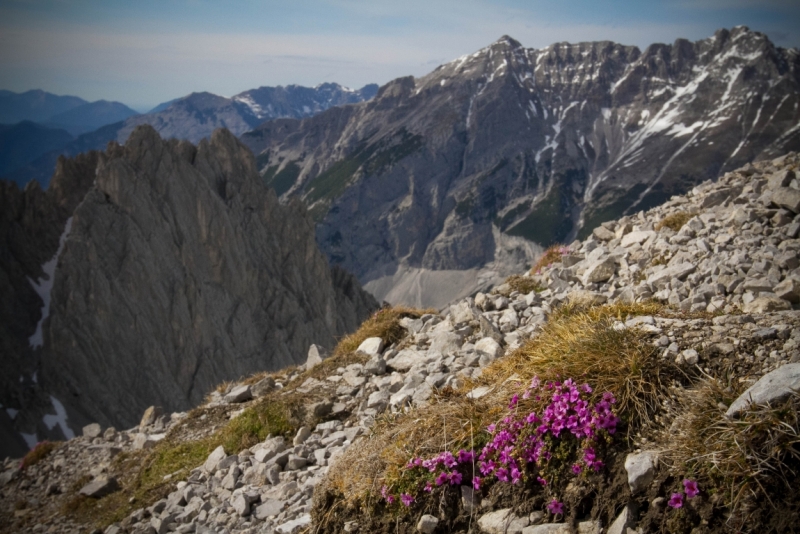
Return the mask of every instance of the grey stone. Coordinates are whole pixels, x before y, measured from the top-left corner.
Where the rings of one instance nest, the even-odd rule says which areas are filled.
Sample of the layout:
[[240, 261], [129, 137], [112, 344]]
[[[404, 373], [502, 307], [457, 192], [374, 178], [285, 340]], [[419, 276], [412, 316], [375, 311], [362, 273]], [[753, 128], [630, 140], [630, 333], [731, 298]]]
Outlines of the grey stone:
[[657, 453], [650, 451], [645, 452], [627, 454], [624, 465], [628, 475], [628, 483], [632, 494], [636, 494], [645, 490], [653, 480], [657, 461]]
[[772, 202], [779, 206], [788, 210], [795, 214], [800, 213], [800, 191], [786, 187], [782, 187], [774, 190], [772, 194]]
[[269, 517], [278, 515], [282, 510], [285, 505], [285, 502], [277, 499], [266, 499], [253, 510], [253, 514], [257, 519], [262, 520], [269, 518]]
[[160, 406], [149, 406], [144, 412], [141, 418], [139, 426], [140, 431], [144, 431], [146, 427], [151, 425], [155, 422], [157, 418], [163, 415], [163, 408]]
[[789, 169], [784, 169], [776, 172], [771, 175], [768, 180], [768, 185], [769, 189], [776, 189], [789, 186], [791, 182], [795, 177], [794, 171]]
[[437, 527], [439, 522], [439, 518], [428, 514], [426, 514], [421, 517], [417, 523], [416, 527], [418, 532], [425, 534], [433, 534]]
[[164, 517], [152, 517], [149, 522], [150, 526], [156, 534], [167, 534], [169, 531], [169, 526], [173, 519], [172, 515], [168, 514]]
[[577, 534], [602, 534], [603, 531], [601, 523], [598, 519], [593, 521], [585, 521], [578, 523], [577, 530]]
[[357, 349], [357, 351], [368, 355], [369, 356], [376, 356], [381, 354], [384, 347], [384, 343], [381, 337], [372, 337], [366, 339], [361, 343]]
[[615, 234], [609, 230], [601, 226], [597, 226], [592, 232], [593, 236], [601, 241], [609, 241], [615, 238]]
[[82, 495], [93, 498], [99, 498], [112, 493], [120, 489], [119, 485], [116, 478], [110, 476], [102, 475], [97, 477], [89, 483], [82, 487], [79, 492]]
[[369, 397], [367, 403], [367, 408], [374, 408], [380, 412], [386, 407], [389, 401], [390, 395], [388, 391], [383, 390], [372, 393]]
[[625, 247], [629, 247], [634, 244], [640, 244], [644, 242], [648, 239], [656, 235], [656, 232], [652, 231], [636, 231], [628, 233], [628, 234], [621, 238], [620, 246]]
[[800, 391], [800, 363], [789, 363], [765, 375], [749, 388], [732, 403], [726, 413], [727, 417], [736, 417], [751, 404], [771, 404], [779, 402], [789, 397], [793, 391]]
[[550, 523], [538, 525], [529, 526], [522, 529], [522, 534], [572, 534], [573, 531], [570, 525], [565, 523]]
[[267, 479], [272, 485], [276, 485], [280, 483], [280, 474], [282, 470], [281, 466], [277, 463], [275, 463], [268, 466], [265, 474]]
[[252, 399], [251, 389], [249, 385], [242, 385], [233, 389], [227, 394], [225, 395], [224, 400], [228, 403], [240, 403]]
[[293, 454], [290, 455], [286, 465], [286, 470], [296, 470], [301, 469], [306, 466], [308, 462], [306, 458], [303, 458], [299, 456]]
[[252, 386], [251, 391], [252, 395], [257, 398], [265, 395], [271, 391], [275, 388], [275, 380], [270, 377], [265, 377]]
[[303, 444], [309, 437], [311, 435], [311, 431], [308, 427], [302, 426], [297, 432], [293, 440], [294, 446]]
[[246, 494], [242, 493], [234, 496], [231, 500], [231, 505], [236, 513], [241, 517], [245, 517], [250, 515], [251, 511], [251, 507], [252, 501]]
[[386, 362], [388, 367], [397, 371], [405, 372], [411, 369], [415, 364], [420, 363], [424, 360], [423, 354], [415, 350], [409, 349], [403, 349], [393, 358]]
[[445, 356], [449, 355], [458, 351], [461, 347], [463, 343], [463, 337], [453, 332], [446, 332], [438, 332], [432, 336], [429, 352], [437, 352]]
[[475, 343], [475, 352], [489, 356], [492, 361], [502, 355], [503, 350], [499, 343], [492, 338], [486, 336]]
[[227, 456], [225, 452], [224, 447], [220, 445], [210, 454], [203, 466], [204, 470], [211, 474], [212, 474], [216, 471], [218, 463]]
[[599, 283], [607, 281], [613, 277], [615, 273], [616, 267], [615, 263], [609, 259], [606, 258], [597, 260], [589, 265], [583, 275], [583, 284], [588, 285], [594, 283]]
[[310, 514], [306, 513], [297, 518], [279, 525], [275, 530], [278, 534], [296, 534], [302, 531], [311, 524], [311, 518]]
[[776, 296], [760, 296], [745, 304], [743, 308], [744, 313], [763, 313], [790, 309], [791, 305], [788, 301]]
[[[80, 395], [65, 397], [66, 389], [41, 392], [47, 401], [50, 393], [62, 400], [68, 413], [124, 429], [137, 424], [150, 404], [188, 408], [201, 402], [204, 393], [226, 378], [289, 366], [314, 341], [333, 344], [336, 338], [353, 331], [378, 305], [350, 275], [331, 265], [315, 243], [315, 230], [304, 211], [282, 205], [272, 190], [265, 186], [249, 150], [229, 131], [221, 127], [196, 148], [185, 142], [161, 139], [155, 129], [144, 124], [132, 130], [124, 148], [114, 143], [103, 153], [81, 158], [82, 164], [64, 163], [50, 185], [63, 191], [48, 201], [60, 214], [38, 230], [46, 236], [34, 256], [24, 253], [32, 267], [54, 256], [67, 217], [73, 216], [69, 239], [84, 243], [86, 247], [66, 247], [58, 262], [58, 273], [74, 283], [54, 286], [46, 333], [60, 340], [43, 352], [41, 383], [80, 384]], [[27, 318], [29, 305], [14, 308]], [[33, 300], [37, 314], [42, 303], [34, 296]], [[125, 402], [119, 402], [120, 391], [125, 391]], [[2, 295], [10, 295], [4, 280]]]
[[89, 438], [95, 438], [100, 436], [102, 432], [101, 426], [97, 423], [93, 423], [83, 427], [82, 432], [83, 436]]
[[800, 302], [800, 280], [792, 277], [788, 277], [774, 287], [774, 292], [778, 297], [791, 303], [796, 303]]
[[387, 369], [386, 361], [383, 358], [377, 357], [369, 360], [364, 366], [364, 370], [365, 372], [375, 376], [381, 376], [385, 374]]
[[327, 353], [324, 348], [316, 344], [311, 344], [308, 350], [306, 363], [305, 364], [305, 368], [307, 371], [310, 370], [320, 363], [327, 357]]
[[517, 313], [513, 308], [509, 308], [504, 311], [499, 320], [500, 331], [504, 333], [510, 332], [516, 329], [519, 325], [519, 319]]
[[608, 529], [607, 534], [627, 534], [628, 527], [632, 527], [634, 523], [634, 515], [629, 505], [624, 507], [624, 508]]
[[672, 279], [683, 280], [689, 275], [696, 271], [696, 266], [691, 263], [685, 262], [678, 264], [669, 266], [653, 274], [647, 279], [647, 283], [651, 286], [658, 287], [662, 284], [667, 282]]
[[512, 513], [510, 507], [485, 514], [478, 519], [478, 524], [487, 534], [521, 534], [524, 528], [528, 526], [529, 521], [528, 517], [517, 517]]
[[693, 349], [686, 349], [680, 353], [680, 356], [687, 365], [696, 365], [699, 360], [699, 355], [697, 351]]
[[460, 326], [471, 322], [476, 319], [477, 314], [467, 301], [461, 301], [456, 304], [450, 306], [451, 320], [454, 326]]

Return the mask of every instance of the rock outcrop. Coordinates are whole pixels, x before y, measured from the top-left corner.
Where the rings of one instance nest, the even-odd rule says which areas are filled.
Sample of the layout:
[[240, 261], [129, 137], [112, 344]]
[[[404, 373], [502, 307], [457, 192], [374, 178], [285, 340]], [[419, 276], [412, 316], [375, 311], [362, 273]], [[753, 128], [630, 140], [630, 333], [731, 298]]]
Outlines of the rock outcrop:
[[[774, 46], [765, 35], [739, 27], [693, 43], [680, 38], [672, 45], [653, 44], [645, 50], [609, 42], [557, 43], [542, 49], [529, 49], [507, 36], [485, 48], [440, 66], [423, 78], [401, 78], [384, 85], [371, 102], [326, 111], [307, 120], [272, 120], [241, 137], [258, 155], [260, 170], [283, 197], [300, 196], [308, 201], [318, 222], [318, 242], [330, 259], [351, 271], [377, 296], [393, 302], [439, 306], [459, 297], [460, 288], [483, 289], [491, 271], [504, 276], [520, 269], [537, 252], [503, 240], [518, 235], [543, 246], [584, 237], [600, 223], [658, 205], [674, 195], [756, 159], [770, 159], [799, 147], [800, 54]], [[442, 279], [429, 273], [446, 270], [448, 279], [465, 272], [441, 302], [417, 300], [418, 294], [439, 296], [445, 288]], [[521, 256], [516, 265], [497, 257], [507, 249]]]
[[[145, 407], [155, 403], [175, 412], [196, 405], [217, 383], [264, 369], [274, 369], [303, 362], [310, 342], [332, 347], [336, 338], [356, 328], [378, 305], [348, 273], [331, 268], [315, 244], [313, 225], [299, 204], [282, 206], [257, 175], [252, 154], [230, 133], [222, 129], [196, 147], [186, 142], [162, 140], [153, 129], [146, 125], [134, 131], [125, 147], [111, 143], [107, 151], [64, 162], [46, 194], [32, 184], [23, 194], [11, 186], [7, 197], [23, 207], [8, 216], [6, 233], [15, 252], [4, 265], [14, 276], [6, 288], [15, 299], [5, 312], [28, 310], [15, 322], [4, 323], [3, 339], [17, 368], [22, 368], [36, 402], [4, 397], [3, 405], [19, 410], [38, 402], [37, 417], [61, 410], [72, 429], [93, 421], [125, 428], [136, 423]], [[54, 422], [24, 420], [18, 430], [40, 437], [65, 430]], [[27, 280], [42, 277], [39, 266], [52, 259], [48, 290], [38, 281], [44, 308]], [[26, 219], [26, 209], [46, 220], [41, 224]], [[18, 369], [3, 376], [10, 383], [19, 379]]]

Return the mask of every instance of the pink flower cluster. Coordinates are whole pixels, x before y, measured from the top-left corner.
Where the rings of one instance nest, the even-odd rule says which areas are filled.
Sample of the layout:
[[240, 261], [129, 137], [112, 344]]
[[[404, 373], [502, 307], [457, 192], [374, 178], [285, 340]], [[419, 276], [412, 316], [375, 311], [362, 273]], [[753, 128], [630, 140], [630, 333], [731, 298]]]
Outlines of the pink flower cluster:
[[[556, 249], [556, 253], [560, 256], [566, 255], [571, 253], [571, 250], [569, 246], [561, 246]], [[535, 275], [542, 275], [542, 269], [546, 269], [552, 267], [552, 262], [536, 270]]]
[[[538, 400], [550, 394], [550, 402], [539, 415], [535, 411], [521, 417], [513, 413], [496, 425], [491, 425], [487, 429], [493, 438], [482, 451], [478, 459], [480, 471], [484, 477], [493, 476], [503, 482], [518, 483], [522, 477], [522, 462], [541, 466], [551, 458], [548, 443], [554, 439], [562, 439], [572, 436], [584, 444], [582, 461], [572, 465], [571, 469], [574, 474], [581, 474], [584, 466], [598, 472], [603, 466], [591, 444], [599, 432], [614, 434], [619, 420], [611, 409], [616, 401], [611, 393], [605, 392], [600, 401], [592, 406], [583, 396], [592, 393], [592, 388], [587, 384], [577, 386], [571, 378], [563, 382], [549, 382], [542, 387], [539, 379], [535, 377], [523, 395], [524, 400], [534, 396]], [[518, 400], [515, 394], [508, 408], [514, 412], [517, 406]], [[540, 483], [546, 484], [545, 480], [538, 476]]]
[[[696, 481], [689, 479], [684, 479], [683, 484], [686, 497], [690, 499], [693, 498], [699, 494], [699, 488]], [[672, 508], [677, 509], [683, 507], [683, 493], [673, 493], [668, 503]]]
[[[611, 409], [616, 401], [611, 393], [605, 392], [599, 401], [593, 404], [585, 398], [594, 391], [588, 384], [576, 385], [572, 379], [543, 384], [536, 376], [522, 394], [523, 399], [545, 400], [548, 404], [538, 413], [517, 414], [520, 396], [514, 394], [508, 405], [511, 414], [486, 428], [492, 439], [477, 455], [475, 451], [462, 449], [455, 454], [445, 451], [429, 459], [413, 458], [406, 464], [406, 471], [416, 471], [427, 479], [422, 490], [430, 493], [434, 486], [459, 485], [463, 482], [471, 483], [474, 489], [479, 490], [483, 482], [495, 478], [499, 481], [517, 484], [523, 479], [529, 466], [543, 467], [552, 457], [550, 450], [556, 440], [573, 439], [580, 445], [580, 459], [571, 465], [571, 472], [577, 475], [587, 468], [598, 472], [605, 464], [598, 458], [594, 445], [601, 434], [614, 434], [619, 420]], [[563, 514], [563, 505], [554, 498], [547, 508], [553, 514]], [[380, 492], [387, 503], [392, 504], [396, 500], [385, 485]], [[400, 500], [407, 508], [415, 501], [411, 494], [401, 493]], [[537, 474], [536, 479], [542, 486], [547, 486], [547, 480]], [[474, 470], [477, 461], [479, 472]]]

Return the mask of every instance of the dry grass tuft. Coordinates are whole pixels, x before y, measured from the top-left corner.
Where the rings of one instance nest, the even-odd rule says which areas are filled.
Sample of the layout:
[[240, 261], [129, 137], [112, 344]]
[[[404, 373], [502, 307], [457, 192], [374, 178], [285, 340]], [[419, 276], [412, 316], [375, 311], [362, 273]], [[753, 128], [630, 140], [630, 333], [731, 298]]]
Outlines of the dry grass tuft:
[[223, 381], [223, 382], [217, 385], [215, 389], [216, 392], [222, 395], [223, 395], [227, 394], [230, 390], [232, 385], [233, 385], [233, 381]]
[[718, 380], [706, 379], [692, 390], [681, 390], [669, 405], [667, 420], [671, 421], [670, 427], [663, 430], [660, 441], [665, 450], [665, 456], [677, 476], [692, 473], [703, 487], [715, 488], [720, 492], [730, 513], [728, 524], [738, 528], [753, 522], [753, 515], [768, 502], [774, 510], [782, 505], [770, 499], [770, 495], [786, 502], [797, 502], [798, 488], [796, 484], [800, 462], [800, 394], [795, 394], [786, 401], [775, 406], [760, 405], [752, 407], [735, 420], [725, 416], [726, 407], [742, 392], [726, 389]]
[[545, 288], [537, 283], [532, 277], [517, 275], [512, 275], [505, 280], [505, 283], [509, 285], [511, 291], [517, 291], [523, 294], [527, 294], [533, 291], [539, 292], [544, 290]]
[[659, 304], [652, 302], [639, 304], [622, 303], [584, 308], [578, 305], [566, 305], [553, 314], [540, 334], [511, 354], [494, 362], [483, 371], [481, 382], [501, 383], [514, 375], [526, 382], [536, 376], [543, 380], [562, 380], [568, 377], [590, 383], [597, 393], [609, 391], [617, 398], [616, 410], [628, 423], [628, 432], [632, 431], [647, 423], [658, 407], [659, 396], [666, 390], [666, 370], [669, 364], [659, 360], [653, 346], [644, 340], [640, 332], [635, 329], [615, 330], [612, 326], [615, 321], [639, 315], [651, 315], [663, 307]]
[[40, 442], [23, 457], [20, 468], [25, 469], [36, 464], [43, 459], [62, 444], [62, 442], [51, 442], [47, 440]]
[[693, 212], [688, 212], [678, 211], [667, 216], [658, 223], [656, 224], [655, 229], [657, 231], [665, 227], [669, 228], [676, 232], [680, 230], [686, 222], [687, 222], [696, 214]]
[[376, 422], [371, 435], [348, 448], [330, 469], [325, 483], [325, 490], [343, 496], [346, 504], [350, 506], [364, 505], [370, 509], [380, 498], [379, 491], [386, 478], [399, 478], [400, 470], [412, 456], [430, 456], [446, 450], [456, 450], [462, 447], [479, 448], [485, 444], [487, 436], [483, 429], [500, 417], [506, 409], [505, 403], [497, 403], [485, 397], [477, 400], [471, 400], [461, 394], [438, 397], [429, 405], [404, 414], [386, 414]]
[[561, 244], [557, 244], [549, 247], [538, 260], [536, 264], [530, 269], [530, 274], [540, 274], [541, 270], [553, 263], [560, 261], [562, 256], [568, 252], [568, 246]]
[[431, 309], [423, 310], [402, 306], [380, 309], [363, 323], [356, 332], [345, 337], [340, 340], [333, 352], [333, 356], [354, 352], [363, 341], [371, 337], [381, 337], [386, 345], [390, 345], [399, 341], [405, 336], [406, 330], [399, 324], [399, 320], [404, 317], [418, 318], [425, 314], [437, 314], [436, 310]]

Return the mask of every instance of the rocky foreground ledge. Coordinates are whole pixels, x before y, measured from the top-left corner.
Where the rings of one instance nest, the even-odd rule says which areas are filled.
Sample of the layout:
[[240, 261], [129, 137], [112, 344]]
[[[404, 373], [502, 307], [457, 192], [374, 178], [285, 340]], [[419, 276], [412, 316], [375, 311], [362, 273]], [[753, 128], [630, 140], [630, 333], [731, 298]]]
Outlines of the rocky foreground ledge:
[[[487, 293], [455, 303], [443, 312], [403, 309], [382, 310], [328, 357], [313, 345], [306, 366], [221, 386], [190, 413], [162, 414], [155, 408], [145, 413], [140, 426], [122, 432], [89, 424], [81, 437], [59, 444], [42, 444], [24, 460], [6, 459], [1, 475], [0, 528], [4, 532], [343, 532], [627, 533], [632, 532], [789, 532], [797, 528], [800, 498], [787, 470], [797, 468], [800, 449], [798, 418], [800, 379], [800, 239], [800, 188], [795, 172], [800, 162], [797, 154], [752, 164], [649, 211], [602, 225], [585, 241], [550, 250], [540, 265]], [[522, 463], [517, 482], [483, 466], [500, 427], [536, 406], [531, 381], [563, 380], [571, 370], [576, 383], [591, 385], [590, 404], [619, 384], [632, 388], [615, 390], [614, 420], [595, 429], [592, 443], [552, 435], [542, 441], [556, 459]], [[730, 440], [749, 452], [740, 462], [728, 446]], [[414, 458], [427, 462], [425, 470], [414, 466]], [[527, 427], [522, 422], [516, 432], [524, 437]]]

